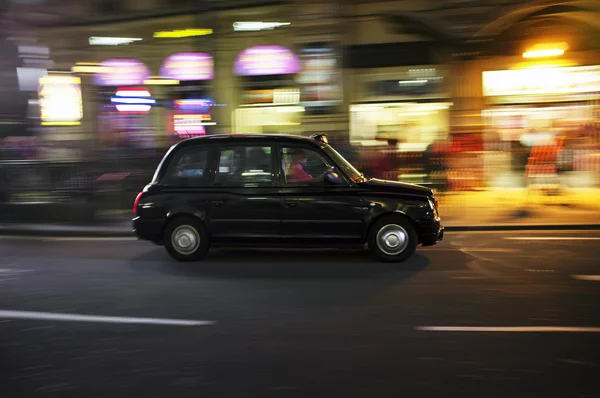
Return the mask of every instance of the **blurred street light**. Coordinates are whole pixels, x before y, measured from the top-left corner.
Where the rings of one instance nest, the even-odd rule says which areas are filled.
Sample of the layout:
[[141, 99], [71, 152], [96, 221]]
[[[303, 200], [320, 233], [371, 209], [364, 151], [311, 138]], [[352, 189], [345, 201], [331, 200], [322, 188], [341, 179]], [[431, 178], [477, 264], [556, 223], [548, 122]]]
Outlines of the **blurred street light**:
[[136, 38], [114, 37], [89, 37], [89, 45], [100, 45], [111, 46], [126, 45], [136, 41], [141, 41], [143, 38]]

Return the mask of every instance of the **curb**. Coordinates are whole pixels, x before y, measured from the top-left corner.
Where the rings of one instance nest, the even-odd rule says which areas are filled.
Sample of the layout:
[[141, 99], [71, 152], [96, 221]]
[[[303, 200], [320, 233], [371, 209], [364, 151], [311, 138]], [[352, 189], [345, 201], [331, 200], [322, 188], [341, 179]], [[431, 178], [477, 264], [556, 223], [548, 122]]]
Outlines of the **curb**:
[[562, 224], [553, 225], [536, 224], [532, 225], [497, 225], [475, 226], [452, 226], [444, 227], [445, 231], [453, 232], [488, 231], [566, 231], [589, 230], [600, 230], [600, 224], [568, 224], [560, 225]]
[[[59, 227], [45, 226], [37, 226], [33, 227], [23, 226], [0, 226], [0, 236], [42, 237], [97, 238], [129, 238], [136, 237], [134, 233], [131, 229], [121, 228], [82, 227], [73, 227], [63, 226]], [[600, 224], [589, 224], [541, 225], [497, 225], [475, 226], [449, 226], [445, 227], [445, 232], [479, 232], [506, 231], [566, 231], [589, 230], [600, 230]]]
[[130, 238], [135, 236], [134, 232], [130, 229], [113, 229], [108, 228], [104, 229], [100, 228], [96, 229], [80, 228], [71, 228], [67, 227], [59, 228], [38, 228], [0, 227], [0, 236], [45, 237], [58, 237], [101, 238], [113, 238], [126, 237]]

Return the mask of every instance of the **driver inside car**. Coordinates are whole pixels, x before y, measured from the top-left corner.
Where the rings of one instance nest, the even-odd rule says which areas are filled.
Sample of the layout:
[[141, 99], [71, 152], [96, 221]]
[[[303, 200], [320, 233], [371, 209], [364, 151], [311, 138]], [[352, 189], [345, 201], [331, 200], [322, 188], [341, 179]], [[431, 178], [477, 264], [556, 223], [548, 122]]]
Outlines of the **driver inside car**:
[[307, 163], [307, 158], [306, 153], [302, 150], [297, 150], [292, 153], [292, 162], [288, 168], [287, 173], [287, 181], [291, 183], [298, 182], [307, 182], [312, 180], [313, 178], [310, 174], [306, 173], [304, 169]]

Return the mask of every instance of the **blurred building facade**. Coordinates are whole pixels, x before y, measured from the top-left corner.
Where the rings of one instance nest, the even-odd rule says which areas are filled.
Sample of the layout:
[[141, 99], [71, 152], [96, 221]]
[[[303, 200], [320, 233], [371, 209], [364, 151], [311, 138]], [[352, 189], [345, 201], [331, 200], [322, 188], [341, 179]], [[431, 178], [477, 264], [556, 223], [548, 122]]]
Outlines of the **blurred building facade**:
[[[600, 80], [600, 48], [595, 38], [600, 27], [600, 4], [596, 1], [518, 1], [514, 0], [398, 1], [184, 1], [175, 3], [161, 0], [70, 2], [41, 0], [35, 4], [12, 2], [12, 14], [29, 16], [17, 47], [24, 48], [24, 41], [36, 43], [38, 68], [79, 77], [83, 113], [80, 121], [72, 125], [41, 125], [35, 97], [28, 99], [31, 129], [57, 149], [46, 156], [83, 156], [87, 151], [126, 145], [146, 154], [189, 136], [226, 132], [307, 134], [321, 132], [359, 149], [366, 167], [384, 149], [396, 153], [387, 167], [387, 177], [422, 182], [433, 172], [443, 172], [445, 181], [454, 186], [519, 186], [535, 175], [548, 176], [561, 166], [552, 151], [570, 161], [566, 171], [581, 171], [578, 184], [594, 184], [598, 173], [592, 156], [597, 145], [598, 95]], [[524, 54], [538, 46], [551, 46], [542, 51], [562, 50], [562, 54], [525, 59]], [[134, 39], [116, 46], [106, 38]]]

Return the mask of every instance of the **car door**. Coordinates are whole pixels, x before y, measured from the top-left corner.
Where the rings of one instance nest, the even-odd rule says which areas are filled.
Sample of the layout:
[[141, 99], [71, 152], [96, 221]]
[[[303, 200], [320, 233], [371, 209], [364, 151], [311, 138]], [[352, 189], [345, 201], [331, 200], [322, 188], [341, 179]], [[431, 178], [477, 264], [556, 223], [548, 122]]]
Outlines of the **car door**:
[[283, 203], [281, 232], [283, 243], [332, 243], [349, 244], [361, 242], [365, 231], [365, 219], [366, 209], [357, 189], [342, 176], [341, 180], [338, 184], [325, 183], [324, 174], [327, 170], [335, 169], [335, 165], [326, 156], [323, 152], [313, 146], [294, 144], [287, 145], [281, 144], [278, 148], [279, 164], [281, 168], [281, 186], [280, 191]]
[[217, 243], [221, 242], [234, 243], [271, 242], [280, 240], [280, 229], [282, 204], [279, 194], [279, 181], [276, 172], [273, 148], [271, 144], [266, 143], [248, 144], [220, 145], [218, 149], [217, 162], [214, 174], [209, 202], [208, 223], [213, 242]]

